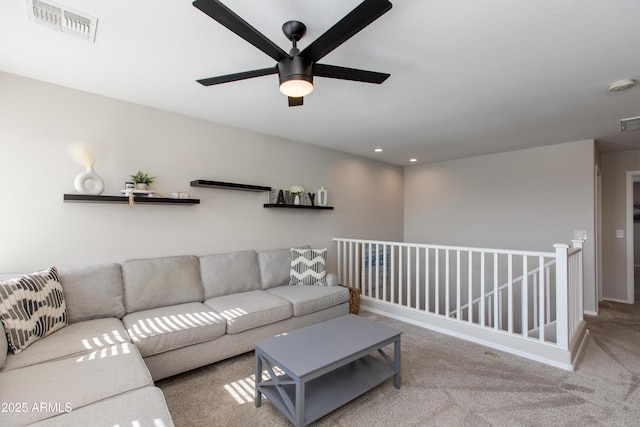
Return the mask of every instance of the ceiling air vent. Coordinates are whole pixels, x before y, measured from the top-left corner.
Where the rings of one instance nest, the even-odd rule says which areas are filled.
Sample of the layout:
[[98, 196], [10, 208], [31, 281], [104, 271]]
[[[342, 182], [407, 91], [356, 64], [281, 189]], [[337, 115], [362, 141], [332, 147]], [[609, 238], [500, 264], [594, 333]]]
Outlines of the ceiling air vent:
[[639, 130], [640, 128], [640, 116], [636, 117], [633, 117], [620, 120], [620, 125], [621, 131], [626, 131]]
[[45, 2], [38, 0], [26, 0], [26, 10], [28, 19], [37, 23], [41, 24], [68, 34], [72, 34], [85, 39], [94, 43], [97, 24], [97, 18], [88, 15], [68, 8], [50, 1]]

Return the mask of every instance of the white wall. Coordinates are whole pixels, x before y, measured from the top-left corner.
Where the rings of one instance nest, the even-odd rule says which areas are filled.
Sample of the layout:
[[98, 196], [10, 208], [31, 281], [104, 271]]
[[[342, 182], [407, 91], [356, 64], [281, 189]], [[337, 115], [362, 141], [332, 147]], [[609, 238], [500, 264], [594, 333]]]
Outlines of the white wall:
[[594, 253], [594, 140], [588, 140], [550, 146], [409, 167], [405, 168], [405, 241], [436, 244], [511, 249], [534, 250], [552, 252], [554, 243], [570, 243], [576, 230], [586, 230], [589, 238], [585, 243], [584, 257], [585, 275], [585, 311], [597, 312]]
[[[131, 257], [149, 257], [185, 254], [207, 254], [246, 249], [268, 249], [308, 243], [315, 247], [330, 247], [329, 269], [335, 270], [335, 248], [332, 237], [345, 237], [401, 240], [403, 233], [403, 168], [334, 151], [212, 123], [61, 87], [0, 72], [0, 225], [1, 229], [0, 272], [26, 272], [54, 265], [64, 267], [119, 261]], [[67, 151], [68, 146], [79, 140], [90, 142], [94, 149], [95, 169], [106, 181], [105, 195], [118, 195], [129, 175], [141, 168], [158, 177], [152, 189], [164, 194], [181, 191], [201, 200], [201, 204], [193, 206], [63, 203], [63, 193], [75, 193], [72, 180], [84, 169], [74, 163]], [[329, 204], [335, 206], [335, 211], [305, 211], [263, 208], [268, 193], [258, 193], [189, 187], [190, 180], [205, 179], [287, 188], [295, 184], [314, 192], [322, 185], [329, 190]]]
[[[603, 250], [603, 267], [604, 299], [622, 302], [627, 302], [627, 252], [626, 229], [626, 172], [640, 170], [640, 150], [627, 150], [629, 151], [607, 152], [601, 154], [602, 174], [602, 184], [603, 216], [602, 220], [603, 236], [602, 240]], [[616, 238], [616, 230], [624, 230], [625, 239]], [[635, 243], [640, 237], [636, 234]]]

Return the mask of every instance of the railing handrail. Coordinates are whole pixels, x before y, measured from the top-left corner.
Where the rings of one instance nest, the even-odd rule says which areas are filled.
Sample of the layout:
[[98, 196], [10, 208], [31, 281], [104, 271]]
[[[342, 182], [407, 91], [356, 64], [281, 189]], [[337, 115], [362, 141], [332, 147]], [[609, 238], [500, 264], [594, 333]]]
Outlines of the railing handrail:
[[[540, 268], [538, 267], [528, 272], [527, 277], [531, 276], [539, 272]], [[512, 284], [522, 282], [524, 275], [522, 275], [512, 280]], [[502, 291], [509, 286], [509, 281], [497, 288], [498, 291]], [[552, 259], [554, 260], [550, 261], [543, 266], [545, 269], [556, 263], [556, 259]], [[491, 296], [496, 292], [492, 289], [483, 296], [486, 298]], [[471, 301], [472, 305], [480, 301], [483, 297], [481, 296]], [[460, 307], [461, 310], [468, 307], [469, 303], [466, 303]], [[457, 308], [449, 312], [452, 314], [457, 312]]]
[[529, 251], [505, 249], [485, 248], [475, 247], [453, 246], [414, 243], [387, 241], [381, 241], [360, 239], [344, 238], [337, 237], [332, 240], [338, 242], [347, 242], [384, 245], [391, 245], [418, 248], [423, 248], [447, 250], [491, 253], [503, 255], [533, 256], [537, 257], [541, 256], [548, 257], [555, 257], [555, 252]]

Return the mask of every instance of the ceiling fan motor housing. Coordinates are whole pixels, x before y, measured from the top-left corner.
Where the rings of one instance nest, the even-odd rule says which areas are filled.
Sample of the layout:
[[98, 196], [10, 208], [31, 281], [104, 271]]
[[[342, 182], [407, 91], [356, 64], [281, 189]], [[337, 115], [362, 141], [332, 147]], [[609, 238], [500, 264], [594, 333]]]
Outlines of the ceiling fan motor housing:
[[279, 76], [280, 84], [281, 85], [286, 82], [292, 80], [303, 80], [313, 84], [312, 64], [311, 62], [299, 56], [292, 56], [294, 57], [284, 59], [278, 62], [277, 67]]

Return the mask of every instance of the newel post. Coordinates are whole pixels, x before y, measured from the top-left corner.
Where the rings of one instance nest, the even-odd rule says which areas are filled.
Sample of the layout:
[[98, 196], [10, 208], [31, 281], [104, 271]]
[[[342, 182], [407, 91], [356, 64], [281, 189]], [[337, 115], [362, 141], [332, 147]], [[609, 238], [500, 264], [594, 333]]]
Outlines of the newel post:
[[553, 244], [556, 251], [556, 329], [557, 345], [561, 348], [567, 350], [569, 341], [568, 336], [568, 318], [569, 314], [568, 299], [568, 253], [569, 245], [565, 244]]
[[577, 248], [581, 250], [578, 256], [578, 262], [577, 271], [574, 273], [577, 275], [576, 284], [575, 295], [571, 295], [571, 297], [576, 299], [575, 306], [576, 304], [576, 313], [573, 315], [577, 317], [577, 320], [582, 321], [584, 318], [584, 301], [583, 264], [583, 247], [584, 241], [579, 239], [577, 240], [572, 240], [572, 244], [573, 248]]

